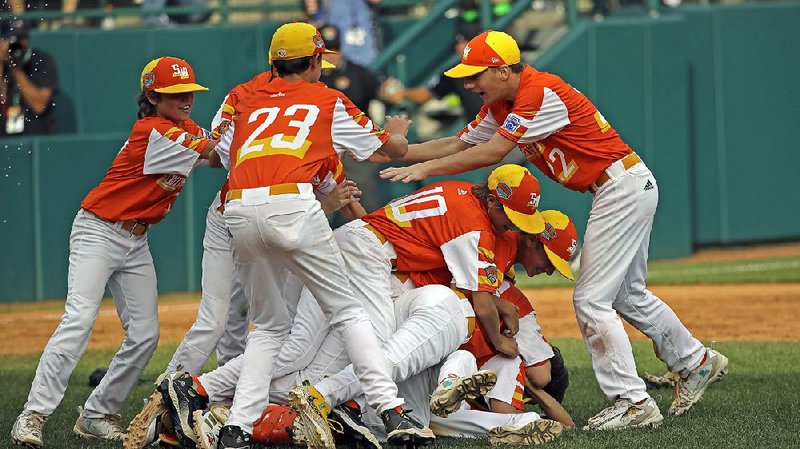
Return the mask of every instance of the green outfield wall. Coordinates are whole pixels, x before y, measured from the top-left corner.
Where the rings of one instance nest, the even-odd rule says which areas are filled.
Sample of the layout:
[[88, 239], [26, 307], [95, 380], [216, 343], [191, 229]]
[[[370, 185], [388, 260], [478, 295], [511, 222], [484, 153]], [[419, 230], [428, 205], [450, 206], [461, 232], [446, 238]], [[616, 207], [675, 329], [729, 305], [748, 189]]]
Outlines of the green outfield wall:
[[[591, 98], [606, 117], [652, 169], [659, 183], [660, 201], [650, 252], [653, 258], [686, 256], [697, 246], [800, 238], [800, 141], [795, 130], [800, 122], [800, 60], [796, 57], [800, 42], [800, 3], [685, 8], [657, 18], [613, 18], [600, 22], [581, 22], [534, 63], [538, 69], [557, 73]], [[193, 116], [200, 123], [208, 122], [229, 88], [265, 68], [269, 38], [277, 25], [264, 24], [255, 26], [193, 27], [164, 30], [84, 30], [33, 34], [33, 44], [54, 54], [59, 66], [62, 90], [58, 97], [59, 122], [66, 135], [0, 140], [0, 302], [64, 297], [66, 288], [69, 229], [82, 197], [98, 183], [122, 145], [136, 116], [135, 98], [141, 68], [148, 60], [166, 54], [184, 57], [195, 67], [199, 81], [212, 90], [198, 95]], [[150, 239], [161, 292], [196, 290], [199, 284], [205, 212], [225, 174], [202, 167], [192, 175], [169, 217], [151, 231]], [[388, 71], [409, 80], [423, 80], [425, 72], [452, 53], [452, 22], [444, 21], [433, 34], [420, 38], [406, 56], [406, 65], [391, 65]], [[542, 208], [559, 208], [570, 214], [583, 232], [592, 195], [575, 193], [544, 180]], [[387, 35], [400, 32], [406, 25], [400, 21], [386, 24]], [[483, 174], [467, 174], [460, 179], [477, 180]], [[391, 194], [405, 191], [397, 186]]]

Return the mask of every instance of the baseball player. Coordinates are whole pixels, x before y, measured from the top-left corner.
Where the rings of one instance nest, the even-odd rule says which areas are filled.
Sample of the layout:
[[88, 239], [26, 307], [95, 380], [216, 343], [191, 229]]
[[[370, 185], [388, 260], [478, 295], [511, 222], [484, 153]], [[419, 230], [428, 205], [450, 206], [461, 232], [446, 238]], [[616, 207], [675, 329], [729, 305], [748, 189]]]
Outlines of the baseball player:
[[[313, 180], [327, 160], [337, 159], [337, 152], [348, 152], [358, 160], [365, 160], [378, 150], [390, 157], [401, 157], [407, 150], [406, 132], [411, 123], [404, 119], [387, 117], [386, 130], [380, 130], [341, 93], [318, 82], [323, 64], [321, 56], [326, 50], [322, 38], [313, 26], [301, 22], [282, 25], [273, 35], [270, 56], [276, 78], [255, 90], [253, 95], [238, 100], [232, 118], [230, 190], [226, 196], [224, 217], [233, 239], [235, 271], [249, 300], [255, 329], [249, 334], [229, 420], [221, 433], [220, 448], [248, 447], [253, 424], [266, 406], [274, 360], [291, 327], [287, 304], [296, 303], [296, 298], [286, 298], [284, 289], [287, 270], [298, 277], [320, 303], [331, 324], [341, 332], [370, 404], [380, 412], [387, 426], [391, 442], [398, 440], [425, 441], [429, 429], [418, 427], [407, 419], [395, 386], [386, 372], [379, 346], [369, 321], [341, 269], [343, 262], [325, 215], [313, 193]], [[163, 385], [169, 393], [166, 398], [178, 412], [176, 427], [182, 433], [190, 432], [191, 418], [185, 412], [190, 404], [175, 392], [184, 390], [191, 378], [172, 376]], [[289, 396], [292, 404], [313, 426], [317, 411], [304, 395]], [[311, 443], [327, 447], [334, 445], [324, 430], [317, 429], [318, 433]]]
[[194, 92], [208, 90], [196, 83], [193, 68], [183, 59], [166, 56], [151, 61], [145, 67], [140, 76], [139, 113], [130, 136], [117, 155], [103, 180], [84, 199], [74, 221], [70, 238], [68, 293], [63, 317], [41, 356], [27, 401], [11, 432], [12, 443], [32, 447], [42, 447], [42, 428], [47, 418], [62, 400], [71, 374], [87, 346], [106, 285], [112, 292], [125, 333], [123, 344], [112, 360], [107, 373], [86, 401], [72, 430], [80, 437], [115, 440], [122, 437], [118, 414], [156, 348], [159, 336], [156, 277], [147, 237], [148, 229], [167, 215], [189, 175], [200, 159], [215, 157], [212, 151], [218, 142], [189, 118], [194, 101]]
[[617, 313], [653, 340], [659, 356], [671, 371], [680, 371], [682, 380], [670, 408], [670, 414], [682, 415], [700, 400], [707, 387], [727, 372], [728, 358], [714, 350], [703, 346], [686, 328], [671, 309], [645, 287], [649, 239], [658, 198], [658, 186], [651, 172], [584, 95], [555, 75], [538, 71], [521, 63], [519, 49], [513, 38], [503, 32], [487, 31], [472, 39], [464, 51], [460, 64], [444, 73], [448, 77], [464, 79], [464, 86], [482, 97], [484, 104], [477, 118], [455, 136], [411, 146], [405, 161], [427, 161], [407, 167], [385, 169], [380, 176], [396, 181], [411, 182], [433, 176], [459, 173], [496, 163], [517, 147], [545, 174], [568, 188], [581, 192], [591, 191], [594, 196], [580, 261], [581, 270], [573, 296], [577, 320], [592, 358], [593, 367], [600, 387], [613, 404], [588, 420], [587, 429], [611, 429], [657, 425], [664, 419], [637, 373], [630, 343]]

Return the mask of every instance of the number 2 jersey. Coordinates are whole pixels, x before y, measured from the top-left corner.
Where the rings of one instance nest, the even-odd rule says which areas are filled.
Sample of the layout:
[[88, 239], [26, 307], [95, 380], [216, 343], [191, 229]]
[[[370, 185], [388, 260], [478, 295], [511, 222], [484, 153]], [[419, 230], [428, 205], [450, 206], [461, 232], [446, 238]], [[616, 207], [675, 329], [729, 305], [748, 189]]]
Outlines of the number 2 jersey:
[[247, 88], [247, 95], [238, 95], [237, 101], [222, 112], [230, 114], [233, 120], [229, 132], [232, 136], [222, 141], [227, 144], [230, 155], [230, 168], [229, 183], [231, 189], [255, 188], [285, 183], [314, 183], [315, 178], [326, 171], [325, 166], [334, 164], [333, 159], [347, 152], [357, 160], [366, 160], [389, 139], [389, 135], [381, 130], [342, 93], [323, 84], [301, 81], [291, 82], [275, 77], [267, 82], [253, 83]]
[[470, 291], [485, 291], [494, 293], [498, 286], [498, 275], [494, 260], [495, 234], [485, 207], [472, 193], [470, 183], [458, 181], [446, 181], [430, 185], [411, 194], [394, 200], [383, 208], [361, 218], [380, 231], [394, 247], [397, 256], [396, 269], [403, 272], [420, 272], [448, 270], [456, 287]]
[[457, 134], [461, 140], [472, 145], [485, 144], [496, 132], [516, 143], [530, 161], [547, 176], [573, 190], [584, 192], [590, 187], [610, 164], [631, 153], [631, 149], [621, 138], [587, 97], [556, 75], [538, 71], [528, 65], [523, 69], [518, 90], [513, 102], [502, 100], [482, 107], [476, 118]]

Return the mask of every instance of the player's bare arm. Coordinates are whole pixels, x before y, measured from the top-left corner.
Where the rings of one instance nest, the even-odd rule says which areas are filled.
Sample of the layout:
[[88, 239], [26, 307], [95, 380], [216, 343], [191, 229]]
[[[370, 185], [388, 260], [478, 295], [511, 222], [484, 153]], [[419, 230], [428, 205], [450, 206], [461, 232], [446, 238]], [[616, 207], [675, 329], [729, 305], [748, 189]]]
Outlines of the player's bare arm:
[[530, 392], [534, 399], [540, 406], [544, 414], [548, 418], [559, 422], [567, 428], [574, 428], [575, 426], [574, 422], [570, 414], [565, 410], [563, 406], [550, 395], [542, 389], [534, 385], [528, 380], [526, 378], [526, 392]]
[[500, 317], [507, 328], [504, 332], [507, 332], [507, 336], [515, 336], [519, 330], [519, 308], [514, 304], [497, 296], [492, 296], [492, 298], [498, 311]]
[[405, 183], [423, 180], [431, 176], [452, 175], [467, 172], [479, 168], [492, 165], [498, 163], [516, 147], [516, 143], [499, 134], [495, 133], [488, 142], [468, 148], [440, 159], [435, 159], [405, 167], [393, 167], [382, 170], [380, 174], [381, 178], [396, 182], [400, 181]]
[[[216, 154], [214, 150], [220, 140], [210, 139], [200, 153], [200, 159], [210, 159], [212, 154]], [[217, 154], [217, 159], [219, 157]]]
[[[392, 161], [404, 157], [408, 150], [408, 143], [406, 135], [413, 122], [404, 116], [387, 116], [384, 129], [391, 137], [378, 149], [377, 153], [381, 153]], [[370, 158], [369, 162], [382, 162], [381, 154], [377, 154], [376, 158]]]
[[432, 140], [422, 143], [409, 145], [409, 149], [406, 155], [397, 161], [408, 162], [421, 162], [446, 157], [464, 150], [472, 146], [472, 145], [465, 142], [456, 136], [452, 136]]
[[492, 294], [487, 292], [471, 292], [473, 309], [485, 332], [489, 340], [495, 348], [504, 355], [510, 357], [515, 357], [519, 355], [517, 344], [516, 340], [512, 337], [502, 335], [500, 331], [500, 316]]

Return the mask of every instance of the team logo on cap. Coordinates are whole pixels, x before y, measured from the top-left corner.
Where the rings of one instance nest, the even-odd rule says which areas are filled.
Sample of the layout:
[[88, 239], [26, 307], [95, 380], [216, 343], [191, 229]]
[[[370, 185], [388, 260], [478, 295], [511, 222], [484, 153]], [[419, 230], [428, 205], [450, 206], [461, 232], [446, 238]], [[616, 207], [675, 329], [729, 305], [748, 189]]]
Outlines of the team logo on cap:
[[576, 239], [572, 239], [571, 243], [567, 250], [569, 252], [570, 256], [574, 255], [577, 245], [577, 241]]
[[540, 195], [532, 191], [531, 195], [531, 199], [528, 203], [528, 206], [534, 209], [538, 208], [540, 200]]
[[545, 230], [539, 234], [541, 236], [547, 240], [551, 241], [557, 237], [557, 233], [556, 229], [552, 226], [552, 224], [546, 222], [545, 225]]
[[155, 82], [156, 78], [155, 73], [151, 71], [147, 73], [142, 76], [142, 85], [146, 88], [150, 88]]
[[178, 64], [174, 64], [172, 65], [173, 73], [172, 77], [178, 77], [182, 79], [188, 79], [189, 75], [188, 68], [184, 66], [182, 66]]
[[466, 60], [468, 57], [470, 50], [471, 52], [471, 47], [468, 45], [464, 47], [463, 53], [462, 60]]
[[322, 38], [319, 34], [315, 34], [312, 39], [314, 44], [316, 48], [321, 48], [324, 46], [324, 42]]
[[276, 51], [276, 56], [280, 58], [283, 58], [287, 56], [287, 52], [286, 49], [282, 48]]
[[502, 182], [497, 185], [495, 190], [498, 197], [504, 200], [508, 200], [513, 193], [513, 189], [505, 183]]

